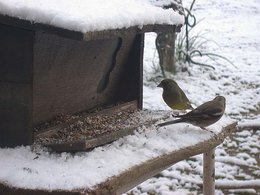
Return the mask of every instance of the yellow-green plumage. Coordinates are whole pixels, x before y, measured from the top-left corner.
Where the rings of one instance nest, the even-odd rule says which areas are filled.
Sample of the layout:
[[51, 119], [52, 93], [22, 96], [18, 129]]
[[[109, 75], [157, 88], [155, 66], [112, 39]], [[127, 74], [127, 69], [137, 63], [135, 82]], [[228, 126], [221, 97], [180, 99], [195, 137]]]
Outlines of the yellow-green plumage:
[[165, 79], [161, 81], [161, 83], [157, 86], [163, 88], [163, 92], [162, 96], [165, 102], [169, 107], [173, 109], [180, 110], [193, 109], [189, 100], [183, 91], [174, 80], [169, 79]]

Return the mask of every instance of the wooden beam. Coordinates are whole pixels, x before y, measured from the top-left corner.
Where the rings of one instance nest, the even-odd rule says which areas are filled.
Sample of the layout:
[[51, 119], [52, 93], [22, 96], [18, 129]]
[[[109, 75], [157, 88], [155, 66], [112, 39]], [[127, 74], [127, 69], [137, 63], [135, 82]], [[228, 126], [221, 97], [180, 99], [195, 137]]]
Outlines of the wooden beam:
[[100, 31], [96, 31], [83, 33], [82, 32], [65, 29], [45, 24], [37, 23], [33, 23], [27, 20], [21, 19], [14, 17], [3, 15], [0, 14], [0, 23], [7, 25], [16, 27], [28, 30], [37, 31], [47, 32], [53, 34], [64, 37], [77, 40], [86, 40], [84, 41], [103, 39], [111, 39], [111, 38], [127, 36], [129, 32], [139, 33], [152, 32], [173, 32], [176, 28], [176, 32], [180, 32], [182, 25], [178, 25], [158, 24], [144, 25], [143, 27], [133, 26], [128, 28], [116, 29], [108, 29]]
[[110, 178], [106, 181], [96, 186], [88, 194], [97, 194], [102, 195], [113, 194], [118, 195], [124, 193], [146, 180], [150, 178], [176, 163], [180, 161], [188, 158], [195, 155], [207, 152], [209, 148], [213, 148], [222, 143], [227, 136], [231, 135], [236, 129], [237, 123], [233, 123], [224, 127], [223, 127], [221, 131], [215, 136], [209, 139], [192, 146], [187, 147], [180, 150], [175, 151], [147, 161], [139, 165], [137, 165], [127, 170], [120, 174]]
[[214, 195], [215, 193], [215, 148], [209, 150], [203, 154], [203, 194], [206, 195]]
[[[219, 180], [215, 181], [215, 189], [225, 190], [238, 189], [260, 189], [260, 180], [258, 179], [253, 179], [251, 180], [229, 180], [223, 181]], [[202, 188], [203, 186], [203, 184], [201, 183], [193, 183], [195, 184]]]
[[65, 127], [70, 125], [80, 120], [82, 120], [87, 117], [91, 117], [99, 115], [111, 114], [122, 111], [131, 110], [137, 110], [138, 108], [138, 103], [135, 99], [134, 101], [132, 101], [114, 106], [109, 108], [104, 109], [98, 112], [88, 113], [83, 113], [81, 117], [73, 119], [70, 120], [54, 126], [35, 132], [34, 135], [35, 138], [40, 137], [47, 137], [52, 135], [58, 130]]
[[216, 188], [219, 189], [223, 190], [226, 189], [260, 189], [260, 180], [258, 179], [254, 179], [256, 180], [246, 180], [240, 181], [242, 180], [232, 181], [217, 181], [216, 184]]
[[239, 123], [238, 126], [238, 131], [249, 130], [259, 130], [260, 128], [260, 123], [255, 122], [249, 123], [251, 122], [247, 122], [245, 123]]

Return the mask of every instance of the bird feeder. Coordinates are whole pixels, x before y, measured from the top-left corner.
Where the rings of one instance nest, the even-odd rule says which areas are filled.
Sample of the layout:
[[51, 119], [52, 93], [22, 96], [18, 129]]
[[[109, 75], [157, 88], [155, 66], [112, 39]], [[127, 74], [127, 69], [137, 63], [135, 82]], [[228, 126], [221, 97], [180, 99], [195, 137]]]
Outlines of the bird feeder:
[[[0, 135], [0, 147], [9, 147], [32, 144], [41, 133], [54, 132], [53, 127], [51, 132], [49, 123], [61, 124], [68, 115], [72, 119], [76, 117], [82, 117], [91, 112], [109, 107], [115, 107], [117, 111], [122, 107], [135, 110], [142, 108], [142, 85], [144, 37], [144, 32], [174, 32], [180, 30], [180, 24], [173, 25], [169, 24], [148, 24], [141, 26], [133, 26], [114, 29], [108, 29], [83, 32], [79, 30], [73, 30], [29, 20], [6, 14], [0, 14], [0, 21]], [[81, 116], [76, 114], [83, 113]]]

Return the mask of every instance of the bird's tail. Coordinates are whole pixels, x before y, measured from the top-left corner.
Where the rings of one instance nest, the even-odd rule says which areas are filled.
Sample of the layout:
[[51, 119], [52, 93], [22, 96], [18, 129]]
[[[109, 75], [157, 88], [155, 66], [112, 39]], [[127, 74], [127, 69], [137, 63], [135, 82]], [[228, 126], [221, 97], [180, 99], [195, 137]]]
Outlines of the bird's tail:
[[159, 127], [165, 126], [177, 123], [184, 122], [184, 120], [182, 119], [175, 119], [177, 120], [173, 120], [158, 124]]

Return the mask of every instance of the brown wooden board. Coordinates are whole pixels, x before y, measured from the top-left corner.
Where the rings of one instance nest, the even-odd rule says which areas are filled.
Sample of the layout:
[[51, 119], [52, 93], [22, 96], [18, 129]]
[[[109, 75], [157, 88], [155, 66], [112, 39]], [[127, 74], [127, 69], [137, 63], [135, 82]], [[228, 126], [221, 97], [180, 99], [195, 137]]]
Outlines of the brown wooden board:
[[18, 145], [26, 145], [31, 143], [32, 139], [32, 128], [31, 124], [32, 120], [32, 68], [33, 58], [32, 54], [33, 46], [33, 32], [27, 30], [19, 29], [0, 24], [0, 146], [8, 146], [10, 147]]
[[83, 42], [72, 40], [54, 35], [37, 32], [35, 38], [34, 51], [33, 106], [33, 124], [35, 125], [43, 121], [49, 120], [58, 114], [67, 113], [74, 113], [91, 109], [98, 106], [113, 104], [117, 102], [125, 102], [138, 99], [141, 108], [142, 98], [142, 78], [140, 78], [142, 74], [143, 37], [139, 35], [131, 34], [123, 39], [118, 38]]
[[[166, 115], [159, 115], [159, 117], [155, 117], [151, 115], [150, 119], [141, 119], [148, 117], [144, 115], [149, 115], [149, 112], [145, 111], [137, 111], [137, 102], [133, 101], [125, 104], [120, 105], [100, 111], [96, 113], [87, 114], [83, 113], [81, 115], [61, 124], [45, 129], [35, 132], [35, 143], [46, 146], [57, 152], [69, 152], [86, 151], [94, 148], [98, 146], [104, 145], [113, 142], [121, 137], [133, 134], [139, 127], [144, 126], [148, 126], [152, 125], [161, 119], [169, 118], [168, 112]], [[84, 132], [86, 128], [88, 132]]]
[[70, 116], [61, 116], [45, 124], [40, 125], [34, 128], [34, 137], [36, 138], [40, 136], [41, 137], [52, 136], [58, 129], [63, 128], [77, 122], [78, 121], [90, 116], [93, 117], [100, 115], [108, 114], [129, 110], [133, 111], [138, 109], [138, 106], [137, 101], [132, 101], [130, 102], [129, 102], [117, 105], [111, 106], [107, 108], [93, 110], [92, 112], [87, 112], [79, 113], [78, 115]]
[[56, 35], [72, 39], [79, 40], [86, 40], [84, 41], [103, 39], [107, 39], [119, 37], [123, 37], [128, 35], [128, 31], [137, 34], [142, 34], [146, 32], [180, 32], [182, 25], [173, 25], [161, 24], [149, 25], [145, 25], [142, 27], [135, 26], [127, 28], [117, 29], [112, 29], [100, 31], [96, 31], [83, 33], [82, 32], [69, 30], [45, 24], [38, 23], [34, 23], [30, 21], [25, 20], [16, 18], [15, 17], [5, 16], [0, 14], [0, 23], [13, 26], [24, 29], [35, 31], [40, 31], [46, 33], [56, 34]]

